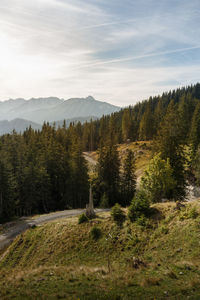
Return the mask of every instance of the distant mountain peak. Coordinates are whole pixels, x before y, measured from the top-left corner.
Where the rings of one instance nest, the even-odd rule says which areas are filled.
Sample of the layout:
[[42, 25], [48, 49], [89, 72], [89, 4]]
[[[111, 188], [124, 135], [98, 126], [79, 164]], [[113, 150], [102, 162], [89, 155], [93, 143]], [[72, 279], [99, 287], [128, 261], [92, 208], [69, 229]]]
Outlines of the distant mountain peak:
[[96, 101], [93, 96], [90, 95], [88, 96], [84, 99], [92, 101]]
[[85, 98], [73, 98], [66, 100], [55, 97], [39, 98], [32, 98], [28, 100], [20, 99], [5, 101], [0, 103], [0, 120], [6, 120], [10, 121], [17, 118], [22, 119], [29, 120], [36, 123], [41, 124], [45, 121], [51, 122], [58, 121], [66, 119], [82, 118], [86, 118], [89, 116], [93, 116], [99, 118], [103, 115], [107, 115], [120, 110], [121, 108], [105, 102], [95, 100], [93, 96], [90, 95]]

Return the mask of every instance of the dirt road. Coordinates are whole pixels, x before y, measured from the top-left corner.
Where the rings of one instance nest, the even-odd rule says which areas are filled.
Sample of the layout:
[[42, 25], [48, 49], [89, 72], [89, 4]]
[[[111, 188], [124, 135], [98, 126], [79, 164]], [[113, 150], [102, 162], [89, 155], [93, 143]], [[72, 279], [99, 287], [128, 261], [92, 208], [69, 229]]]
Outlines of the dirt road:
[[[73, 210], [68, 210], [52, 213], [46, 215], [42, 215], [34, 219], [32, 218], [25, 218], [20, 220], [20, 221], [13, 223], [10, 227], [6, 229], [4, 233], [0, 235], [0, 249], [2, 249], [7, 246], [13, 241], [15, 237], [23, 232], [29, 228], [36, 225], [36, 226], [46, 222], [55, 220], [61, 218], [63, 218], [80, 215], [86, 211], [83, 209], [75, 209]], [[95, 209], [95, 212], [100, 212], [107, 211], [106, 209]]]
[[90, 163], [95, 166], [97, 163], [97, 161], [92, 158], [89, 153], [90, 152], [83, 152], [83, 154], [86, 160]]

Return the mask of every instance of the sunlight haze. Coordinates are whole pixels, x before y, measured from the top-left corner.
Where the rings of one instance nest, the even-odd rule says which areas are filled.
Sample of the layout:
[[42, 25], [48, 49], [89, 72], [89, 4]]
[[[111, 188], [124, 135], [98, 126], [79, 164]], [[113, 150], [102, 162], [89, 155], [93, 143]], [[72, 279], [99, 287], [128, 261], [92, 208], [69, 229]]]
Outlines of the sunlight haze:
[[11, 98], [25, 98], [54, 96], [66, 99], [73, 97], [84, 97], [91, 95], [99, 100], [106, 101], [119, 106], [125, 106], [158, 94], [178, 87], [195, 83], [199, 80], [200, 68], [200, 37], [199, 0], [185, 1], [160, 1], [150, 0], [146, 1], [114, 0], [107, 1], [89, 0], [37, 0], [33, 1], [17, 0], [0, 0], [0, 7], [0, 78], [1, 82], [0, 97], [1, 101]]

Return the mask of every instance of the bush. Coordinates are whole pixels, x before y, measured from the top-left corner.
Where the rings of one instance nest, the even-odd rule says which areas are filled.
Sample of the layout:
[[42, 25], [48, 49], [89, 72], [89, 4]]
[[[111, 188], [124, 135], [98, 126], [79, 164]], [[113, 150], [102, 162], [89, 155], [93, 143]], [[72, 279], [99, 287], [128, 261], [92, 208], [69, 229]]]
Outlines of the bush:
[[144, 216], [148, 216], [150, 213], [150, 204], [148, 199], [144, 191], [142, 190], [138, 192], [137, 192], [131, 203], [131, 204], [128, 209], [128, 217], [132, 223], [133, 222], [136, 221], [139, 217]]
[[80, 215], [78, 220], [78, 224], [81, 224], [87, 222], [89, 220], [85, 214], [84, 213]]
[[90, 232], [90, 234], [93, 240], [97, 240], [101, 237], [102, 233], [100, 228], [96, 226], [93, 226]]
[[142, 216], [138, 217], [136, 221], [138, 225], [142, 226], [146, 226], [148, 222], [146, 217], [144, 215], [140, 215]]
[[111, 215], [114, 221], [118, 226], [122, 226], [122, 225], [124, 222], [126, 217], [122, 209], [121, 208], [121, 207], [117, 202], [114, 207], [113, 205], [111, 212]]
[[196, 208], [194, 207], [192, 208], [191, 209], [188, 213], [188, 217], [194, 219], [196, 219], [198, 216], [199, 215]]
[[194, 207], [190, 208], [192, 207], [187, 207], [189, 208], [183, 209], [181, 210], [180, 217], [179, 215], [180, 220], [189, 219], [195, 219], [197, 218], [199, 214], [196, 208]]
[[103, 208], [109, 208], [109, 200], [107, 195], [106, 194], [105, 192], [101, 198], [100, 203], [100, 207]]
[[170, 199], [172, 194], [172, 192], [176, 187], [176, 182], [174, 179], [173, 174], [173, 170], [170, 164], [169, 159], [165, 160], [161, 159], [161, 154], [159, 153], [150, 161], [149, 165], [141, 179], [141, 188], [145, 191], [148, 196], [150, 201], [154, 203], [159, 202], [164, 198]]
[[167, 226], [163, 225], [160, 227], [160, 230], [161, 234], [168, 234], [169, 230]]

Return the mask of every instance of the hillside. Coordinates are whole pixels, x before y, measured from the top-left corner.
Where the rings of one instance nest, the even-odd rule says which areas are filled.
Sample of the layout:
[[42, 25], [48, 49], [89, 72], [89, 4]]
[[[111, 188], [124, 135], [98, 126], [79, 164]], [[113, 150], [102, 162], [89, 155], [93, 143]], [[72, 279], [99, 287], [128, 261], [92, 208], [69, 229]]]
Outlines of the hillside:
[[[138, 182], [150, 160], [152, 156], [152, 142], [150, 141], [140, 141], [136, 142], [133, 142], [120, 144], [118, 145], [119, 157], [122, 162], [125, 156], [127, 148], [128, 149], [132, 150], [134, 152], [136, 161], [136, 175]], [[96, 163], [98, 159], [98, 155], [97, 151], [92, 151], [90, 152], [84, 152], [89, 165], [90, 170], [93, 171], [94, 169], [94, 164]]]
[[34, 98], [27, 100], [21, 99], [11, 100], [0, 102], [0, 120], [12, 120], [17, 118], [22, 119], [29, 120], [36, 123], [43, 124], [44, 121], [52, 122], [66, 119], [83, 118], [92, 116], [96, 117], [100, 117], [120, 110], [120, 108], [105, 102], [98, 101], [90, 96], [86, 98], [76, 98], [65, 100], [54, 97], [44, 98]]
[[[121, 229], [114, 224], [109, 213], [102, 213], [95, 219], [83, 224], [77, 225], [77, 217], [55, 221], [29, 230], [17, 238], [1, 258], [0, 289], [0, 299], [7, 299], [107, 299], [200, 299], [200, 267], [199, 244], [200, 204], [199, 200], [191, 203], [187, 203], [180, 211], [175, 209], [175, 203], [156, 204], [152, 206], [153, 212], [148, 222], [144, 224], [126, 222]], [[101, 231], [101, 235], [97, 240], [93, 239], [90, 233], [95, 224]]]
[[[176, 122], [171, 122], [167, 124], [172, 126], [170, 127], [176, 127], [170, 131], [177, 131], [182, 137], [182, 143], [191, 143], [191, 137], [195, 131], [194, 124], [197, 125], [198, 121], [200, 101], [200, 84], [198, 83], [195, 85], [184, 87], [155, 96], [141, 102], [139, 102], [133, 106], [126, 107], [110, 115], [104, 116], [95, 121], [94, 121], [89, 124], [83, 124], [81, 130], [78, 131], [84, 147], [84, 151], [89, 151], [98, 149], [100, 145], [100, 141], [108, 141], [112, 136], [112, 142], [115, 144], [120, 144], [129, 141], [141, 141], [154, 139], [159, 133], [164, 123], [171, 113], [174, 113]], [[196, 143], [199, 143], [200, 139], [198, 136]]]

